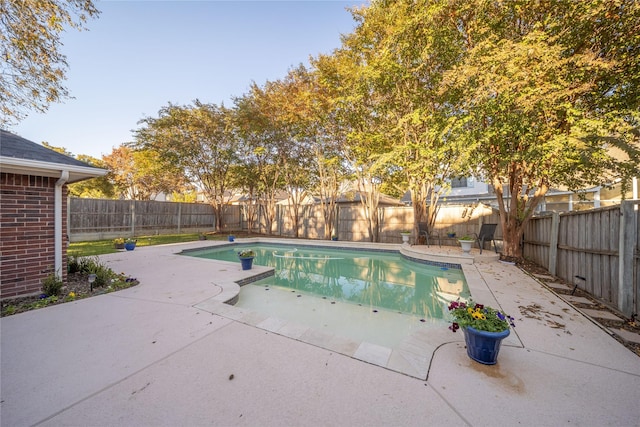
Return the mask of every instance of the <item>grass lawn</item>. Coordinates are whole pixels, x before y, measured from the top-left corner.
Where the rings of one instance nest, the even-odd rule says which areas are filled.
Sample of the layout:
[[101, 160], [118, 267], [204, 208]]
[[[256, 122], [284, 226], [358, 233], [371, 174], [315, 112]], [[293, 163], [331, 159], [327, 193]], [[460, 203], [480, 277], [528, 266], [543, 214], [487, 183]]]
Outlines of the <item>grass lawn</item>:
[[[115, 248], [113, 239], [105, 240], [78, 242], [70, 243], [67, 254], [81, 257], [106, 254], [118, 252]], [[175, 243], [194, 241], [198, 240], [199, 236], [196, 232], [192, 234], [174, 234], [146, 236], [136, 236], [137, 241], [136, 246], [146, 246]], [[226, 235], [207, 235], [207, 240], [226, 240]]]

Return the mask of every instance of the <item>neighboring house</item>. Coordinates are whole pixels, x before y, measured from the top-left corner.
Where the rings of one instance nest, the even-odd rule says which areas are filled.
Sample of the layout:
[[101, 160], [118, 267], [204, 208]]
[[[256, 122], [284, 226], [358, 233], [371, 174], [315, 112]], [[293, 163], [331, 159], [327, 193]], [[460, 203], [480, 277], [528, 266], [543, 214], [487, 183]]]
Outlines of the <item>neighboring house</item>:
[[67, 184], [91, 178], [105, 175], [107, 171], [92, 166], [27, 140], [4, 130], [0, 130], [0, 251], [1, 255], [0, 274], [0, 299], [35, 294], [41, 292], [42, 280], [52, 273], [65, 281], [67, 272], [66, 251], [68, 242], [67, 231]]
[[[589, 188], [576, 192], [565, 189], [549, 189], [543, 200], [536, 209], [537, 212], [549, 211], [564, 212], [596, 208], [618, 204], [622, 201], [622, 185], [618, 182], [608, 187], [599, 186]], [[480, 202], [497, 207], [497, 200], [493, 186], [476, 179], [468, 177], [451, 180], [452, 187], [449, 193], [441, 197], [440, 204], [466, 204]], [[637, 190], [630, 190], [624, 195], [626, 199], [637, 198]], [[638, 186], [634, 181], [635, 189]]]
[[[340, 206], [361, 206], [361, 193], [358, 191], [353, 191], [351, 192], [346, 192], [339, 195], [335, 203]], [[400, 206], [405, 206], [405, 204], [400, 200], [384, 194], [379, 194], [378, 205], [379, 207]]]

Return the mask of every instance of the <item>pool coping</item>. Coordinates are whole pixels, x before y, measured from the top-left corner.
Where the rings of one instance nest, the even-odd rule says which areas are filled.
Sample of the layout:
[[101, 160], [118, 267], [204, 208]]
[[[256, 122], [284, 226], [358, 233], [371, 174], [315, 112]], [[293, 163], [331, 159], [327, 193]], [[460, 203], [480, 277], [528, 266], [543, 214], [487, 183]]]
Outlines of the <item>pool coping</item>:
[[[274, 268], [254, 265], [253, 269], [240, 271], [237, 279], [217, 280], [212, 283], [222, 289], [218, 294], [193, 306], [198, 309], [235, 321], [315, 346], [416, 378], [427, 379], [433, 353], [444, 344], [464, 341], [461, 334], [453, 334], [441, 325], [428, 324], [413, 333], [395, 349], [364, 341], [357, 341], [334, 334], [330, 334], [298, 323], [262, 313], [233, 306], [238, 300], [241, 286], [274, 274]], [[175, 255], [182, 256], [187, 252], [197, 251], [211, 247], [232, 246], [242, 247], [252, 243], [283, 244], [338, 249], [364, 249], [385, 252], [398, 252], [410, 260], [445, 267], [461, 268], [465, 276], [470, 293], [477, 299], [495, 307], [499, 306], [489, 287], [476, 267], [475, 262], [497, 262], [499, 256], [492, 252], [481, 255], [477, 254], [471, 255], [461, 253], [459, 248], [443, 252], [436, 252], [425, 246], [412, 246], [405, 244], [386, 244], [363, 242], [343, 242], [294, 239], [245, 238], [230, 242], [217, 242], [210, 245], [182, 250]], [[524, 347], [515, 333], [503, 341], [505, 346]], [[214, 261], [223, 263], [236, 264], [228, 261]], [[448, 263], [444, 260], [456, 260]]]

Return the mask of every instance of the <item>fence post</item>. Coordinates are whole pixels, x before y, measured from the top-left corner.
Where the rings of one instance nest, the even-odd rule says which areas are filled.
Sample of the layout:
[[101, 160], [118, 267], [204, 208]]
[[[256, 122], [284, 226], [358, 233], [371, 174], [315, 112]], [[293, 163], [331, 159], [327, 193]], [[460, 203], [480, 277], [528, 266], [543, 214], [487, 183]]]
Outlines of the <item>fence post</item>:
[[182, 203], [178, 203], [178, 215], [177, 222], [178, 234], [181, 234], [181, 213]]
[[550, 233], [549, 262], [549, 271], [551, 275], [555, 276], [557, 271], [557, 257], [558, 247], [559, 233], [560, 215], [556, 212], [552, 212], [552, 220]]
[[135, 235], [135, 217], [136, 219], [135, 210], [135, 200], [131, 200], [131, 210], [130, 208], [131, 216], [131, 236], [134, 237]]
[[636, 235], [635, 218], [634, 214], [633, 203], [629, 201], [622, 201], [620, 207], [620, 227], [619, 250], [619, 269], [618, 292], [618, 307], [624, 315], [631, 316], [633, 309], [633, 298], [634, 288], [633, 279], [634, 257], [634, 249], [637, 238]]

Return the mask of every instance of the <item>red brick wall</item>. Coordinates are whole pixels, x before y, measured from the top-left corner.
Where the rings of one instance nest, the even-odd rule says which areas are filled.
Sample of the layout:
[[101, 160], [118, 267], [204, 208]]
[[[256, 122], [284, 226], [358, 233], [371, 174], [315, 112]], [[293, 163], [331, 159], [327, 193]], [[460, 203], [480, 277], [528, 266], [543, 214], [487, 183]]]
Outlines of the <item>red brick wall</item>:
[[[54, 247], [54, 198], [56, 178], [0, 173], [0, 299], [39, 293], [42, 285], [42, 280], [54, 271], [55, 258]], [[62, 195], [63, 277], [66, 282], [67, 214], [67, 188], [65, 184]]]

